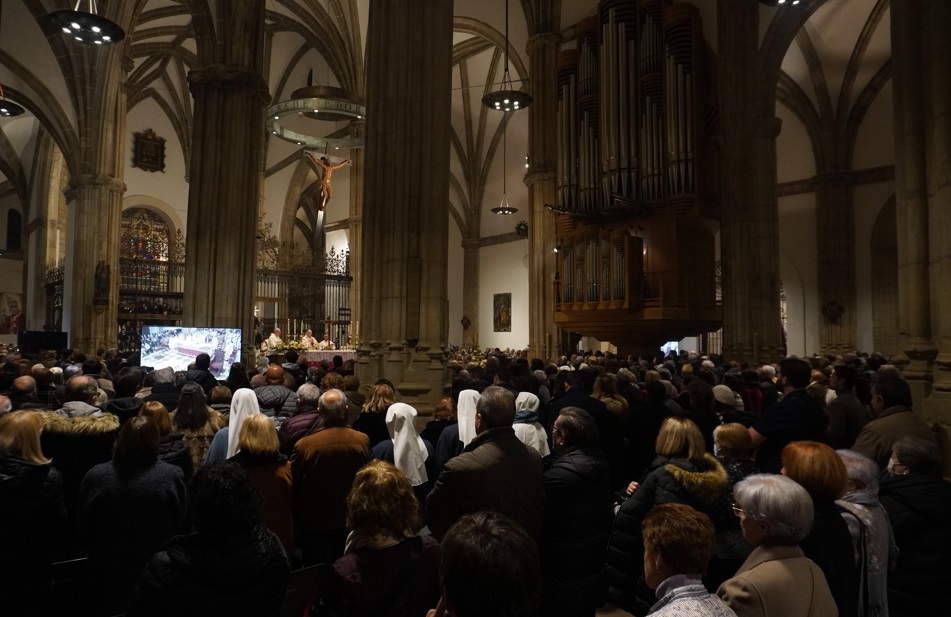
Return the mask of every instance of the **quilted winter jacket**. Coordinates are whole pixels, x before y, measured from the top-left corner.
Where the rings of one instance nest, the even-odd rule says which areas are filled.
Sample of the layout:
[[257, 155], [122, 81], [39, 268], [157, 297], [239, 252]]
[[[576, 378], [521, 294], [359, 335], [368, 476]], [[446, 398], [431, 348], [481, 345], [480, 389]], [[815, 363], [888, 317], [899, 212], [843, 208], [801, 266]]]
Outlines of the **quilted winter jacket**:
[[638, 580], [643, 576], [643, 547], [641, 537], [641, 522], [654, 505], [665, 503], [678, 503], [687, 505], [706, 513], [729, 488], [728, 474], [719, 462], [708, 453], [699, 462], [686, 459], [658, 456], [643, 478], [637, 491], [621, 505], [616, 515], [607, 550], [606, 573], [609, 587], [608, 596], [610, 601], [624, 610], [633, 611]]

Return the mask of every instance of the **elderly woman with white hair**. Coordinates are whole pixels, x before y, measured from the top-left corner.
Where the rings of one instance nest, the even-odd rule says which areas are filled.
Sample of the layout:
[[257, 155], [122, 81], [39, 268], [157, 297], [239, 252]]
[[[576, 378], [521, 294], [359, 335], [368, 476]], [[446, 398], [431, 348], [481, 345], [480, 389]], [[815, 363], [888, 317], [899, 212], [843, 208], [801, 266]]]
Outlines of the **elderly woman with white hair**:
[[887, 580], [889, 571], [894, 569], [899, 554], [887, 513], [878, 498], [880, 469], [872, 459], [850, 450], [836, 450], [846, 468], [848, 479], [847, 493], [835, 503], [846, 512], [841, 515], [849, 527], [859, 574], [859, 617], [888, 615]]
[[516, 436], [521, 442], [537, 451], [543, 457], [548, 456], [551, 452], [548, 442], [548, 435], [538, 418], [538, 411], [540, 407], [540, 399], [534, 394], [527, 392], [520, 392], [516, 398], [516, 415], [513, 427]]
[[814, 518], [812, 500], [807, 491], [796, 482], [783, 476], [767, 474], [754, 474], [734, 486], [735, 512], [740, 519], [744, 536], [754, 549], [734, 577], [723, 582], [716, 594], [740, 617], [838, 617], [838, 610], [822, 570], [804, 555], [798, 545], [809, 532]]
[[390, 438], [373, 446], [370, 453], [372, 458], [385, 461], [392, 464], [409, 478], [415, 495], [419, 503], [424, 503], [438, 472], [434, 464], [435, 458], [432, 445], [420, 437], [415, 427], [415, 421], [417, 417], [417, 410], [411, 406], [404, 403], [393, 403], [386, 412], [386, 425]]

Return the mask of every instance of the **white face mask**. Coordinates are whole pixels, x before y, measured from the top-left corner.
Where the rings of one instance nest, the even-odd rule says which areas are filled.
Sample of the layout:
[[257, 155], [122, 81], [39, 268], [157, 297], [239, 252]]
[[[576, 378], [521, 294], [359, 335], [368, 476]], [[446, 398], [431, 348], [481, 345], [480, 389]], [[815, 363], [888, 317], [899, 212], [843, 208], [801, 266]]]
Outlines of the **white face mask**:
[[896, 464], [898, 464], [894, 456], [890, 457], [890, 458], [886, 468], [889, 475], [892, 476], [896, 476], [907, 475], [908, 471], [900, 472], [896, 472], [894, 468]]

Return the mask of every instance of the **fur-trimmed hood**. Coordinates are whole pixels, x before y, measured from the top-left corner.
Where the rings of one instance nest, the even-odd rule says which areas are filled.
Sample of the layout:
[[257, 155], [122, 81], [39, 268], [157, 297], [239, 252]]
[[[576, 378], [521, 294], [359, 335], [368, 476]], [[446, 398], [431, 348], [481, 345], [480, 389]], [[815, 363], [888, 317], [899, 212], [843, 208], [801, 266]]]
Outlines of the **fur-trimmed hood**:
[[670, 460], [663, 468], [670, 473], [678, 483], [698, 501], [706, 506], [712, 505], [729, 487], [729, 477], [723, 466], [712, 455], [706, 453], [701, 461], [685, 461], [681, 459]]
[[116, 431], [119, 427], [119, 418], [113, 414], [105, 413], [99, 416], [89, 416], [66, 417], [54, 412], [44, 412], [44, 432], [67, 435], [88, 436], [98, 435]]

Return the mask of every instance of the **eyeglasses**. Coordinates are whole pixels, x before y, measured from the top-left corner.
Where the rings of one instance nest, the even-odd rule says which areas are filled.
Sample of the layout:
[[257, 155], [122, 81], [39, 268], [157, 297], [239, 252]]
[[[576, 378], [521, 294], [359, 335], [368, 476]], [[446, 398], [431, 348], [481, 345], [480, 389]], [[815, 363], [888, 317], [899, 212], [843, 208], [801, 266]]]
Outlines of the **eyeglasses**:
[[745, 511], [734, 503], [733, 505], [732, 503], [732, 509], [735, 516], [740, 517], [740, 516], [745, 514]]

